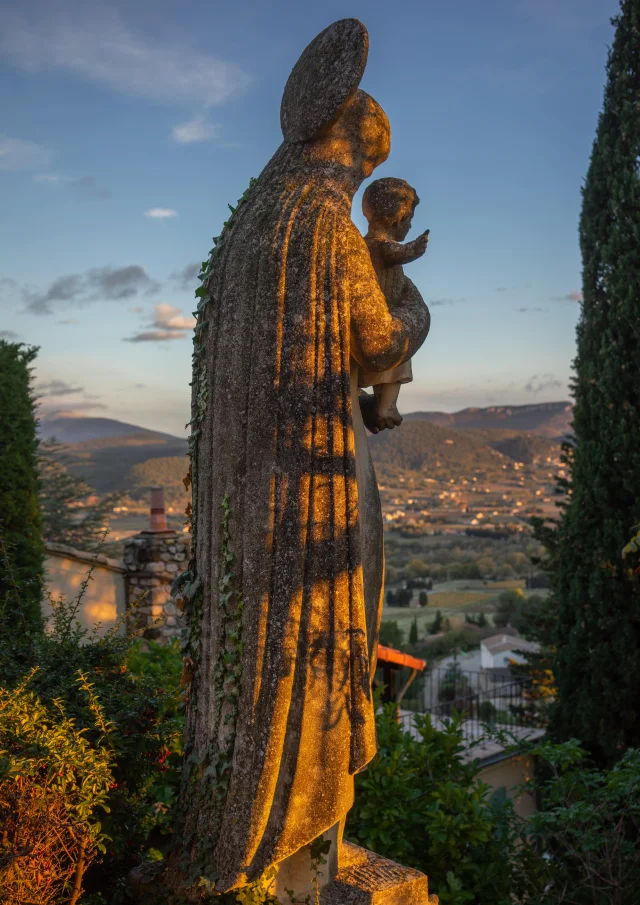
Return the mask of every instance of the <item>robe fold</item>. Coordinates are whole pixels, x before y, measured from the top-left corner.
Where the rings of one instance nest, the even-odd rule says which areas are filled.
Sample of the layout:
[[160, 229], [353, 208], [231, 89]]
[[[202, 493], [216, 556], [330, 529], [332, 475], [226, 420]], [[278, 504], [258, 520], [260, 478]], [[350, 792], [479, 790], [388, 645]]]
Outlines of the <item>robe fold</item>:
[[[357, 474], [351, 375], [361, 366], [383, 370], [408, 360], [425, 338], [429, 315], [421, 301], [392, 317], [378, 286], [365, 243], [350, 219], [351, 197], [316, 166], [300, 164], [301, 147], [283, 144], [238, 211], [206, 286], [210, 295], [203, 338], [208, 399], [195, 460], [196, 569], [204, 587], [200, 629], [202, 655], [188, 708], [186, 749], [201, 766], [182, 787], [183, 804], [188, 812], [182, 855], [191, 866], [201, 864], [204, 848], [209, 843], [217, 890], [223, 891], [245, 884], [320, 835], [344, 816], [352, 802], [353, 774], [363, 768], [376, 752], [371, 688], [382, 587], [382, 524], [371, 462]], [[241, 633], [243, 646], [237, 714], [225, 702], [226, 679], [220, 672], [227, 630], [220, 602], [222, 501], [228, 494], [234, 590], [242, 596]], [[231, 752], [224, 796], [215, 808], [200, 806], [209, 793], [206, 787], [224, 750]], [[373, 566], [363, 578], [363, 543], [369, 543]], [[367, 517], [359, 509], [359, 495], [367, 485]]]

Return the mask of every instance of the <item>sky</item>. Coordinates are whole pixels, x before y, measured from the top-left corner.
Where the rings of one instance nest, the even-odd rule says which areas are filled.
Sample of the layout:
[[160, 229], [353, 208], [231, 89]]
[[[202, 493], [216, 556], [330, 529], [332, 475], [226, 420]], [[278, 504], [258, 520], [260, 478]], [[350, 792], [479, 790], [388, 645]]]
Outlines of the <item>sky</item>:
[[[454, 4], [423, 0], [324, 0], [316, 5], [306, 0], [135, 0], [113, 5], [84, 0], [0, 0], [0, 337], [39, 346], [35, 379], [43, 413], [57, 411], [113, 418], [180, 435], [189, 416], [193, 312], [198, 266], [250, 178], [258, 175], [280, 143], [279, 108], [284, 83], [303, 48], [328, 24], [343, 17], [359, 17], [369, 29], [369, 61], [361, 86], [384, 107], [392, 127], [391, 157], [372, 176], [396, 176], [411, 182], [421, 198], [409, 239], [430, 227], [428, 254], [405, 268], [432, 310], [431, 334], [413, 361], [414, 382], [402, 387], [399, 409], [455, 411], [465, 407], [567, 400], [580, 306], [581, 266], [578, 238], [580, 197], [602, 101], [607, 53], [618, 0], [459, 0]], [[353, 221], [364, 231], [360, 192], [354, 200]]]

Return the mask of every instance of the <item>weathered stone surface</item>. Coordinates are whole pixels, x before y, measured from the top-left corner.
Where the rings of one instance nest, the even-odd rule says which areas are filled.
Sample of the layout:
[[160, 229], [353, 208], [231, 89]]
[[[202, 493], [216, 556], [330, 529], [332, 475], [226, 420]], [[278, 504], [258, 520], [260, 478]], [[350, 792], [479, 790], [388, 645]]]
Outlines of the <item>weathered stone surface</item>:
[[383, 109], [358, 86], [366, 55], [365, 28], [351, 19], [324, 32], [294, 70], [283, 99], [283, 127], [286, 138], [217, 239], [197, 312], [192, 399], [193, 558], [178, 597], [194, 620], [185, 639], [189, 675], [187, 722], [179, 827], [167, 874], [181, 892], [204, 875], [221, 893], [258, 879], [274, 864], [285, 873], [304, 847], [343, 820], [353, 801], [353, 777], [375, 754], [375, 723], [371, 688], [382, 598], [382, 516], [362, 415], [376, 427], [368, 401], [361, 408], [357, 383], [358, 367], [381, 371], [403, 364], [422, 345], [428, 329], [428, 312], [420, 296], [409, 295], [391, 312], [377, 280], [367, 246], [351, 220], [351, 204], [358, 187], [390, 153], [390, 127]]
[[340, 864], [336, 878], [321, 890], [321, 905], [437, 905], [437, 897], [428, 895], [428, 877], [415, 869], [402, 866], [388, 859], [347, 842], [343, 842], [340, 857]]
[[[363, 197], [363, 211], [369, 223], [369, 228], [365, 239], [380, 286], [391, 310], [400, 305], [408, 295], [421, 296], [414, 284], [405, 276], [402, 265], [415, 260], [425, 253], [428, 241], [428, 231], [407, 244], [401, 244], [409, 232], [415, 209], [420, 200], [416, 191], [406, 181], [391, 177], [373, 181], [367, 188]], [[411, 361], [407, 360], [399, 366], [384, 372], [360, 368], [358, 382], [361, 387], [373, 386], [376, 399], [377, 415], [387, 428], [401, 423], [402, 419], [396, 406], [401, 384], [412, 381]]]
[[289, 142], [304, 142], [319, 137], [337, 118], [339, 114], [358, 87], [366, 66], [369, 44], [367, 31], [362, 23], [355, 19], [344, 19], [332, 24], [315, 38], [303, 52], [291, 73], [284, 90], [281, 106], [281, 127], [285, 140]]
[[[170, 596], [170, 585], [190, 552], [190, 537], [172, 532], [156, 533], [149, 531], [128, 539], [125, 544], [124, 559], [128, 569], [126, 581], [128, 607], [135, 605], [129, 619], [138, 626], [147, 626], [144, 637], [170, 641], [180, 635], [184, 619], [178, 612]], [[137, 601], [144, 592], [142, 603]]]

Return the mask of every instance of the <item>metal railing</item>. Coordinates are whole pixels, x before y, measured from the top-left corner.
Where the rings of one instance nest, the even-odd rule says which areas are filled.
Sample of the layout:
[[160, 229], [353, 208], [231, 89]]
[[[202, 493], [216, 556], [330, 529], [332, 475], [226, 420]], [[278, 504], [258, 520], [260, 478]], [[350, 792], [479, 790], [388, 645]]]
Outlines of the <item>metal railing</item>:
[[463, 714], [462, 730], [466, 743], [481, 740], [489, 734], [488, 727], [506, 729], [539, 728], [543, 724], [532, 690], [531, 683], [526, 680], [516, 680], [506, 674], [493, 674], [489, 671], [471, 672], [449, 667], [430, 669], [417, 678], [400, 704], [399, 719], [405, 729], [416, 735], [415, 714], [430, 714], [433, 725], [439, 727], [456, 712]]

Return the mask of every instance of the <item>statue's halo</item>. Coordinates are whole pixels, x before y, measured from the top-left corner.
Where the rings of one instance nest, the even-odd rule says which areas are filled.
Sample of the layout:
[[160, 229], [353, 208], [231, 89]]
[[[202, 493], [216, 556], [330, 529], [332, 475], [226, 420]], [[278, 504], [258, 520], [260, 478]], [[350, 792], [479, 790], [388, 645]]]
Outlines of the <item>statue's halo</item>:
[[334, 22], [314, 38], [300, 56], [289, 77], [284, 90], [281, 106], [281, 127], [285, 140], [289, 142], [304, 142], [320, 136], [336, 119], [342, 109], [357, 90], [366, 66], [368, 51], [368, 33], [364, 25], [357, 19], [349, 18]]

